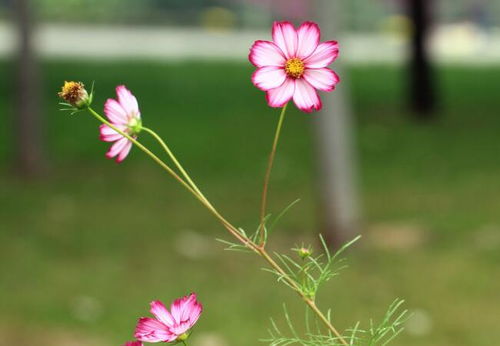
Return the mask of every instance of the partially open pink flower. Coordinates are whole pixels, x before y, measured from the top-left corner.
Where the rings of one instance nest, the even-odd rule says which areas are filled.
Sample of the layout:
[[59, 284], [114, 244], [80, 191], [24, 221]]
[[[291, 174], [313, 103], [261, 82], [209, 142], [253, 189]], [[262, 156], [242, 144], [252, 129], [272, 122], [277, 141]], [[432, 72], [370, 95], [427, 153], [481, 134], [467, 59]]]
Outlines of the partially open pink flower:
[[334, 41], [327, 41], [320, 44], [320, 27], [314, 22], [305, 22], [296, 30], [290, 22], [274, 22], [272, 32], [273, 42], [259, 40], [254, 43], [250, 50], [249, 61], [258, 68], [254, 73], [252, 77], [253, 84], [266, 92], [267, 101], [270, 107], [282, 107], [293, 98], [294, 102], [299, 109], [305, 112], [310, 112], [321, 109], [322, 105], [321, 100], [316, 90], [331, 92], [339, 81], [338, 74], [326, 67], [335, 60], [338, 55], [338, 43]]
[[[124, 85], [116, 87], [118, 100], [112, 99], [108, 99], [105, 104], [104, 112], [110, 123], [120, 130], [126, 133], [132, 137], [137, 139], [137, 135], [141, 130], [141, 117], [136, 98]], [[100, 140], [107, 142], [114, 142], [106, 154], [107, 158], [112, 158], [116, 156], [116, 162], [120, 162], [124, 160], [130, 151], [132, 146], [132, 142], [108, 126], [104, 124], [100, 126]]]
[[193, 293], [188, 296], [177, 299], [171, 304], [170, 313], [161, 301], [152, 301], [150, 311], [156, 319], [143, 317], [139, 319], [134, 336], [138, 340], [146, 342], [172, 342], [186, 340], [189, 335], [188, 333], [197, 321], [202, 311], [202, 305], [196, 299], [196, 294]]
[[126, 342], [123, 346], [143, 346], [143, 343], [139, 341], [134, 341], [130, 342]]

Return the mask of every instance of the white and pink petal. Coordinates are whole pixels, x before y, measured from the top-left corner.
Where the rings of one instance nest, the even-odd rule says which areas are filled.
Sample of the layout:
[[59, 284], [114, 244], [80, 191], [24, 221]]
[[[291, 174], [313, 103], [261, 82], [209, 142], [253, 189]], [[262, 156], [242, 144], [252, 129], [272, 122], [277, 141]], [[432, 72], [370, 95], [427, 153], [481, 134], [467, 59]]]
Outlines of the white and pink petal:
[[249, 58], [250, 62], [257, 67], [268, 66], [284, 66], [286, 60], [284, 54], [278, 46], [274, 42], [266, 41], [259, 40], [254, 42], [254, 43], [250, 49]]
[[334, 90], [335, 86], [340, 80], [338, 76], [335, 72], [328, 68], [321, 68], [319, 69], [306, 69], [305, 74], [304, 72], [303, 78], [311, 85], [315, 88], [319, 90], [329, 92]]
[[172, 316], [168, 310], [166, 308], [162, 302], [158, 301], [152, 301], [150, 305], [151, 307], [150, 312], [160, 321], [169, 327], [173, 326], [175, 322]]
[[[100, 136], [100, 140], [107, 142], [113, 142], [118, 140], [123, 137], [123, 136], [110, 127], [104, 124], [103, 124], [99, 126]], [[115, 124], [114, 126], [120, 130], [125, 132], [128, 126], [119, 124]]]
[[184, 320], [188, 320], [191, 326], [195, 324], [199, 317], [201, 313], [202, 309], [202, 305], [198, 302], [197, 303], [196, 294], [192, 293], [189, 297], [185, 302], [183, 307], [182, 318]]
[[161, 322], [151, 318], [140, 318], [135, 331], [134, 336], [137, 340], [145, 342], [169, 342], [174, 340], [178, 337], [170, 331], [167, 326], [162, 323]]
[[314, 52], [308, 57], [304, 61], [306, 68], [321, 68], [326, 67], [336, 59], [339, 51], [339, 47], [337, 41], [325, 41], [327, 42], [320, 43]]
[[119, 153], [116, 160], [117, 163], [121, 163], [128, 155], [132, 147], [132, 142], [128, 140], [126, 144]]
[[281, 67], [273, 66], [265, 66], [259, 68], [253, 73], [252, 77], [252, 81], [255, 86], [262, 90], [267, 91], [278, 87], [282, 85], [286, 78], [285, 70]]
[[127, 142], [129, 142], [127, 138], [123, 137], [115, 142], [110, 148], [106, 154], [106, 157], [111, 158], [112, 158], [120, 154], [120, 152], [126, 148]]
[[295, 91], [293, 97], [294, 102], [299, 109], [305, 112], [309, 113], [315, 110], [320, 110], [322, 107], [321, 99], [319, 97], [315, 89], [306, 81], [302, 79], [297, 79], [295, 85]]
[[304, 22], [297, 30], [298, 41], [298, 45], [296, 54], [299, 58], [303, 59], [308, 57], [315, 51], [318, 46], [320, 39], [320, 28], [316, 23], [312, 22]]
[[280, 86], [274, 89], [272, 89], [266, 92], [266, 98], [269, 106], [274, 107], [283, 107], [293, 96], [295, 89], [295, 79], [287, 78], [284, 83]]
[[193, 293], [188, 296], [177, 299], [172, 303], [171, 308], [171, 314], [175, 321], [179, 323], [185, 321], [189, 321], [191, 327], [195, 323], [201, 313], [202, 308], [201, 304], [197, 302], [196, 294]]
[[181, 321], [186, 320], [185, 316], [183, 316], [186, 305], [191, 298], [192, 300], [192, 295], [188, 296], [185, 296], [181, 298], [179, 298], [173, 301], [170, 308], [171, 314], [176, 323], [180, 323]]
[[272, 30], [272, 37], [275, 44], [282, 50], [284, 54], [287, 59], [295, 57], [297, 51], [298, 41], [297, 33], [294, 27], [290, 22], [285, 21], [283, 22], [274, 22]]
[[104, 107], [104, 112], [107, 117], [112, 123], [119, 124], [127, 124], [129, 119], [127, 113], [119, 102], [113, 99], [108, 99], [105, 104]]
[[203, 309], [202, 305], [198, 302], [194, 302], [188, 310], [188, 317], [190, 325], [190, 327], [194, 326], [195, 324], [198, 320], [201, 314]]
[[170, 330], [171, 332], [177, 335], [181, 335], [189, 331], [192, 326], [189, 322], [190, 321], [183, 321], [170, 328]]
[[137, 102], [137, 100], [130, 90], [127, 89], [124, 85], [116, 86], [116, 94], [118, 97], [118, 101], [127, 114], [129, 119], [132, 117], [136, 117], [140, 118], [141, 116], [139, 109], [139, 105]]
[[118, 101], [124, 110], [128, 117], [126, 118], [130, 119], [132, 117], [140, 117], [140, 114], [137, 99], [124, 85], [119, 85], [121, 86], [116, 87], [116, 92], [118, 97]]

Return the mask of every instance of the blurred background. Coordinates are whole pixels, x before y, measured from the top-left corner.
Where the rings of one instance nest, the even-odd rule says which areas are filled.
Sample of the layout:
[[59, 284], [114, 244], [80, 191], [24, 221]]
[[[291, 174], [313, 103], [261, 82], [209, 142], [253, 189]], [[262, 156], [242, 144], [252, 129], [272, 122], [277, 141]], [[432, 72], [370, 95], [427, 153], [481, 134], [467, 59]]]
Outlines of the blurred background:
[[[283, 300], [302, 317], [302, 307], [293, 294], [273, 283], [275, 278], [260, 270], [262, 263], [252, 256], [224, 251], [215, 238], [228, 237], [215, 220], [192, 198], [136, 149], [120, 166], [103, 157], [109, 145], [98, 140], [98, 123], [86, 113], [71, 114], [59, 111], [57, 94], [64, 80], [81, 80], [89, 86], [95, 81], [95, 108], [99, 110], [118, 84], [126, 84], [138, 98], [145, 125], [161, 133], [202, 188], [229, 220], [250, 231], [258, 225], [261, 183], [279, 110], [268, 108], [263, 94], [249, 82], [253, 68], [247, 60], [248, 50], [255, 39], [269, 39], [273, 20], [318, 21], [323, 27], [323, 40], [339, 40], [342, 54], [333, 66], [343, 80], [334, 93], [322, 95], [326, 111], [306, 116], [291, 106], [273, 172], [269, 208], [274, 215], [296, 198], [302, 198], [271, 236], [274, 249], [283, 251], [303, 241], [317, 244], [317, 233], [324, 233], [333, 247], [362, 233], [363, 238], [348, 254], [350, 267], [321, 291], [319, 305], [333, 307], [333, 322], [341, 329], [352, 327], [358, 319], [367, 328], [370, 318], [380, 319], [393, 298], [402, 297], [414, 315], [394, 345], [494, 345], [499, 338], [500, 177], [500, 2], [492, 0], [375, 0], [326, 1], [282, 0], [0, 0], [0, 8], [0, 324], [0, 345], [81, 346], [119, 345], [131, 338], [137, 317], [147, 315], [149, 300], [160, 299], [167, 301], [195, 290], [206, 308], [192, 338], [194, 346], [257, 345], [270, 325], [268, 317], [281, 321]], [[155, 144], [143, 135], [145, 144]]]

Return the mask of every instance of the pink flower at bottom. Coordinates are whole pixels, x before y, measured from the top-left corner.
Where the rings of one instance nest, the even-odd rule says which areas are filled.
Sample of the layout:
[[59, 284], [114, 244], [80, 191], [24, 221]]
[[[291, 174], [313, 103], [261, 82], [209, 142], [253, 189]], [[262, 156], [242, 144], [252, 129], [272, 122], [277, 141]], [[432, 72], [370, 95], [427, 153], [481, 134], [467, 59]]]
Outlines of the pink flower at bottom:
[[321, 100], [316, 90], [331, 92], [340, 80], [337, 74], [326, 66], [336, 59], [339, 50], [337, 41], [328, 41], [320, 43], [320, 27], [314, 22], [305, 22], [296, 30], [290, 22], [274, 22], [272, 32], [273, 42], [257, 40], [250, 49], [249, 60], [257, 69], [252, 76], [252, 81], [255, 86], [266, 92], [267, 103], [272, 107], [282, 107], [293, 98], [294, 102], [299, 109], [305, 112], [311, 112], [322, 108]]
[[[142, 126], [140, 113], [137, 100], [133, 94], [123, 85], [116, 88], [118, 100], [112, 99], [107, 100], [104, 107], [104, 112], [110, 123], [120, 130], [126, 133], [135, 139], [140, 131]], [[130, 151], [132, 146], [132, 142], [108, 126], [104, 124], [100, 126], [100, 140], [107, 142], [114, 142], [106, 154], [107, 158], [112, 158], [116, 156], [116, 162], [120, 162], [124, 160]]]
[[134, 341], [130, 342], [126, 342], [123, 346], [143, 346], [143, 343], [139, 341]]
[[189, 331], [197, 321], [202, 311], [202, 305], [196, 299], [196, 294], [193, 293], [188, 296], [177, 299], [170, 305], [170, 313], [161, 301], [152, 301], [150, 311], [155, 318], [148, 318], [144, 317], [139, 319], [135, 332], [134, 337], [139, 340], [145, 342], [172, 342], [180, 340], [185, 340], [188, 336]]

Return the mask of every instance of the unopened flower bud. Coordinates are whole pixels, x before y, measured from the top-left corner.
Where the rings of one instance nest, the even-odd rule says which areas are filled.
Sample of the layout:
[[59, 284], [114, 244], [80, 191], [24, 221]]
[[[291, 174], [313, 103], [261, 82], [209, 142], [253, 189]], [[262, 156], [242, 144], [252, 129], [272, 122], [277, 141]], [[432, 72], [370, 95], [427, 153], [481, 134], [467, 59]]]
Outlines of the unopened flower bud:
[[305, 259], [312, 255], [312, 250], [310, 248], [302, 247], [297, 249], [297, 252], [300, 258]]
[[61, 90], [58, 94], [62, 99], [72, 106], [78, 109], [83, 109], [89, 107], [91, 102], [91, 98], [85, 88], [83, 83], [79, 82], [69, 81], [71, 82], [65, 81], [64, 85]]

